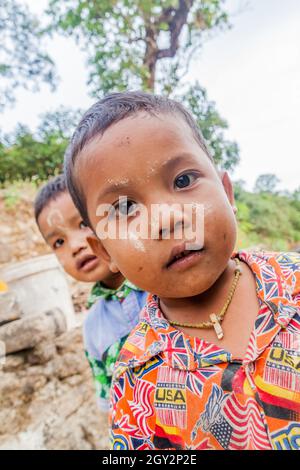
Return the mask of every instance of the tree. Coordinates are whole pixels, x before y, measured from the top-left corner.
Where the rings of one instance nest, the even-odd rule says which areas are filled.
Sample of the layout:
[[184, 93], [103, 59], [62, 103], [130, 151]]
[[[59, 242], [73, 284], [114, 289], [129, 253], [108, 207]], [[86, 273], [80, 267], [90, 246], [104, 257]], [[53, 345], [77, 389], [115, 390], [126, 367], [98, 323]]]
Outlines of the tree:
[[255, 183], [254, 190], [256, 192], [266, 192], [271, 193], [275, 192], [276, 187], [280, 181], [275, 174], [261, 174], [257, 179]]
[[239, 182], [234, 184], [235, 190], [236, 202], [238, 209], [237, 216], [239, 223], [239, 237], [240, 247], [252, 247], [283, 251], [292, 249], [299, 244], [300, 238], [300, 205], [297, 205], [294, 194], [284, 195], [279, 193], [265, 192], [267, 191], [253, 193], [246, 191], [243, 187], [243, 183]]
[[[84, 0], [49, 0], [48, 16], [52, 19], [48, 29], [50, 33], [61, 32], [76, 39], [85, 48], [90, 69], [89, 84], [94, 95], [134, 88], [162, 92], [172, 95], [189, 107], [198, 123], [217, 163], [225, 169], [233, 169], [238, 161], [238, 149], [237, 144], [225, 139], [224, 132], [228, 126], [225, 120], [220, 117], [213, 102], [209, 101], [205, 90], [197, 83], [189, 87], [184, 94], [181, 86], [180, 94], [176, 95], [180, 78], [187, 69], [192, 56], [201, 46], [205, 34], [228, 25], [228, 18], [223, 6], [224, 0], [93, 0], [88, 2]], [[7, 178], [28, 177], [46, 178], [60, 167], [63, 155], [58, 155], [58, 149], [64, 151], [68, 134], [59, 115], [57, 120], [52, 112], [51, 119], [42, 125], [43, 131], [33, 135], [28, 129], [20, 128], [16, 135], [16, 142], [2, 149], [5, 155], [1, 168], [7, 163], [6, 172]], [[41, 155], [44, 156], [46, 168], [44, 172], [41, 167]], [[21, 162], [21, 155], [27, 162], [28, 172]], [[9, 162], [14, 166], [18, 162], [19, 172], [14, 167], [8, 170]], [[37, 162], [36, 173], [34, 162], [35, 157]], [[43, 145], [49, 145], [49, 152]]]
[[217, 112], [214, 103], [208, 100], [205, 90], [197, 83], [189, 87], [186, 93], [181, 92], [177, 94], [179, 81], [186, 70], [194, 53], [200, 48], [203, 41], [204, 34], [229, 25], [227, 14], [223, 8], [223, 0], [102, 0], [95, 0], [88, 2], [81, 0], [49, 0], [48, 13], [53, 21], [48, 31], [57, 31], [75, 38], [84, 48], [87, 54], [90, 71], [89, 82], [94, 96], [114, 91], [121, 91], [134, 88], [160, 92], [171, 95], [188, 106], [198, 123], [217, 163], [225, 169], [233, 169], [239, 161], [237, 144], [225, 139], [223, 131], [228, 127], [227, 122]]
[[[193, 55], [202, 45], [204, 33], [228, 26], [228, 15], [222, 7], [224, 0], [97, 0], [90, 1], [79, 0], [49, 0], [48, 14], [53, 19], [48, 31], [58, 31], [75, 38], [88, 54], [88, 64], [90, 68], [89, 82], [95, 95], [99, 96], [99, 90], [104, 93], [131, 88], [141, 88], [152, 91], [157, 87], [159, 92], [169, 92], [174, 89], [180, 78], [180, 72], [187, 68], [189, 61]], [[164, 70], [158, 71], [158, 64], [164, 62]]]
[[32, 133], [25, 125], [19, 125], [14, 133], [7, 136], [3, 136], [0, 140], [0, 184], [6, 181], [29, 180], [42, 181], [62, 171], [63, 157], [70, 138], [75, 127], [81, 115], [81, 111], [76, 111], [63, 108], [52, 113], [47, 113], [42, 116], [41, 123], [36, 133]]
[[56, 135], [58, 139], [65, 140], [69, 140], [74, 132], [75, 128], [84, 112], [79, 109], [72, 109], [61, 106], [58, 110], [52, 112], [48, 112], [41, 115], [41, 121], [38, 127], [36, 135], [41, 141], [45, 140], [50, 136]]
[[55, 87], [56, 79], [54, 72], [54, 64], [41, 45], [42, 31], [36, 18], [30, 14], [27, 8], [13, 0], [0, 0], [0, 30], [1, 34], [0, 49], [0, 76], [1, 80], [0, 93], [0, 111], [5, 105], [14, 101], [16, 88], [20, 87], [38, 90], [41, 81], [48, 83], [54, 88]]

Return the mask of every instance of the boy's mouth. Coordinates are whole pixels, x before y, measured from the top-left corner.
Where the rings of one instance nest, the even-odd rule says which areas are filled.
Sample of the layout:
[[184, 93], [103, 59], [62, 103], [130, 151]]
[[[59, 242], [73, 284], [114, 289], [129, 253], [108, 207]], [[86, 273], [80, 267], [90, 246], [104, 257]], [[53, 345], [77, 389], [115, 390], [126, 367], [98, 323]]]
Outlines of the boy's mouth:
[[198, 258], [202, 253], [204, 251], [204, 247], [197, 250], [185, 250], [185, 243], [179, 246], [174, 247], [167, 263], [165, 266], [168, 269], [173, 269], [180, 270], [190, 266], [196, 262]]
[[88, 272], [94, 269], [98, 265], [99, 261], [98, 257], [97, 257], [94, 255], [88, 255], [88, 254], [84, 256], [77, 260], [76, 265], [77, 270], [79, 271]]

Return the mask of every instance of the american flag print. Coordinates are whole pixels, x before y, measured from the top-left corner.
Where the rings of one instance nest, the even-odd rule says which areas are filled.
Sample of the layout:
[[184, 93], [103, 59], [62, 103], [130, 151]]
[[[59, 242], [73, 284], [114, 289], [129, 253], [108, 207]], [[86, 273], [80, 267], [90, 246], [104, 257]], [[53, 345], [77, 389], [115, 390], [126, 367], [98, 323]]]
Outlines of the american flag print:
[[154, 405], [160, 424], [163, 424], [167, 426], [176, 426], [182, 429], [186, 428], [186, 383], [185, 385], [186, 377], [186, 373], [181, 370], [171, 369], [167, 367], [161, 367], [158, 372], [158, 380], [156, 385], [156, 389]]

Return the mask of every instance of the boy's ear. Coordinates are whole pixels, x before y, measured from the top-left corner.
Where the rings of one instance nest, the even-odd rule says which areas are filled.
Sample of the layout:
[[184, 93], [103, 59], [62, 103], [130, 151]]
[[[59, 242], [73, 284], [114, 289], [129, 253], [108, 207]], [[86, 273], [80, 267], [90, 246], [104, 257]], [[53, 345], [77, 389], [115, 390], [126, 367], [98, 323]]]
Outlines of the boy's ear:
[[229, 201], [232, 207], [235, 208], [235, 204], [234, 193], [233, 185], [227, 171], [219, 171], [219, 174], [225, 191]]
[[115, 273], [119, 272], [119, 270], [115, 263], [112, 260], [110, 256], [104, 247], [101, 241], [93, 234], [92, 234], [87, 237], [87, 241], [94, 255], [100, 258], [106, 263], [107, 263], [111, 272]]

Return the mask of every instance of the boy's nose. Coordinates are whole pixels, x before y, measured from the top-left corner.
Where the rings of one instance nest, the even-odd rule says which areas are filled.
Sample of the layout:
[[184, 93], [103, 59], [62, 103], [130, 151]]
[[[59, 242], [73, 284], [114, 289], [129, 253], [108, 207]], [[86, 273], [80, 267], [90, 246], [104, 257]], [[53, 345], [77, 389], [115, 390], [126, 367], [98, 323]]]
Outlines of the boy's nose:
[[82, 240], [78, 239], [80, 240], [75, 240], [72, 242], [70, 242], [71, 252], [72, 250], [72, 256], [74, 257], [78, 255], [81, 251], [87, 248], [87, 243], [84, 243], [84, 240]]
[[183, 230], [188, 227], [189, 222], [185, 216], [183, 208], [179, 207], [175, 207], [171, 205], [161, 205], [158, 211], [154, 216], [154, 226], [151, 227], [154, 228], [155, 238], [159, 240], [174, 237], [179, 239], [183, 239]]

